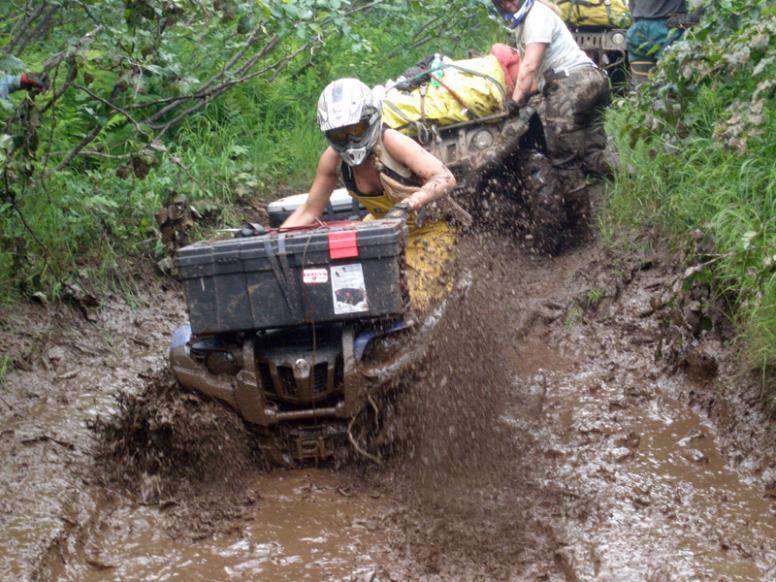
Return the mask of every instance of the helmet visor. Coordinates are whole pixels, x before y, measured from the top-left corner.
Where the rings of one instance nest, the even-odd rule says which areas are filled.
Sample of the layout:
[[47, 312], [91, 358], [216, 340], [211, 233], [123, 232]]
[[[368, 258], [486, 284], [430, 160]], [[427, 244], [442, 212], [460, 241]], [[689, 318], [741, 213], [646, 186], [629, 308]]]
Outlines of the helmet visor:
[[340, 146], [345, 146], [353, 140], [356, 140], [364, 135], [370, 127], [369, 120], [365, 118], [355, 124], [341, 127], [326, 131], [325, 134], [328, 140], [333, 144]]

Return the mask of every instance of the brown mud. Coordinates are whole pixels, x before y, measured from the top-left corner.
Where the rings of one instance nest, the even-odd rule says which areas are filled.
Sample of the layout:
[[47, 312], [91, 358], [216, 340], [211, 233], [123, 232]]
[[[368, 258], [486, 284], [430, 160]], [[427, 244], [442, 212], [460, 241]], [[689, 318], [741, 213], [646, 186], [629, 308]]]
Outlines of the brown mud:
[[[401, 579], [427, 577], [432, 579], [665, 580], [675, 579], [762, 580], [776, 577], [776, 521], [774, 435], [755, 395], [757, 382], [736, 372], [735, 348], [710, 331], [684, 337], [678, 358], [666, 357], [678, 340], [668, 333], [658, 300], [680, 275], [658, 256], [616, 264], [593, 243], [552, 259], [532, 257], [511, 241], [471, 240], [461, 250], [474, 279], [463, 306], [441, 322], [427, 364], [395, 403], [404, 446], [382, 465], [267, 472], [250, 451], [250, 438], [227, 409], [189, 394], [177, 396], [163, 373], [169, 336], [186, 317], [179, 291], [146, 276], [132, 307], [119, 297], [105, 297], [97, 314], [75, 307], [26, 306], [1, 318], [0, 346], [15, 362], [2, 387], [0, 445], [3, 499], [0, 503], [0, 575], [4, 579], [151, 579], [179, 576], [189, 579]], [[104, 441], [92, 430], [99, 416], [112, 427], [114, 438]]]

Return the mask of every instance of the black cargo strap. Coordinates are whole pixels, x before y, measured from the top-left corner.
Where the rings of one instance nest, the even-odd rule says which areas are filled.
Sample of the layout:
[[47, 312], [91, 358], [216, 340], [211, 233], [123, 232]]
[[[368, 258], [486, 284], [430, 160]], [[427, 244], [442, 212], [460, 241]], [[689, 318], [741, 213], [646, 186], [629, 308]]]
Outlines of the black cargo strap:
[[296, 287], [288, 265], [287, 258], [285, 254], [285, 235], [281, 234], [277, 237], [278, 245], [278, 252], [281, 262], [278, 261], [278, 257], [273, 252], [270, 239], [264, 240], [265, 253], [276, 280], [280, 288], [289, 310], [290, 314], [296, 315], [298, 303], [297, 298]]
[[290, 288], [293, 298], [293, 302], [296, 309], [301, 309], [301, 293], [297, 283], [297, 279], [294, 275], [293, 271], [290, 267], [286, 250], [286, 235], [282, 233], [278, 235], [278, 248], [281, 268]]

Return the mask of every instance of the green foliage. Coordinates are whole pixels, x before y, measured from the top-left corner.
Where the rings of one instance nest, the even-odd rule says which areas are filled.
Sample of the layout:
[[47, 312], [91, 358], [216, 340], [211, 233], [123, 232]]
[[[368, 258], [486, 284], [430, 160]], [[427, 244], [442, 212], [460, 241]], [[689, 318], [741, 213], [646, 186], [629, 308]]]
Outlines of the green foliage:
[[2, 355], [4, 356], [0, 356], [0, 388], [4, 387], [6, 377], [12, 366], [12, 361], [9, 357]]
[[314, 121], [316, 99], [327, 82], [341, 76], [357, 76], [369, 83], [383, 82], [431, 51], [462, 56], [467, 49], [486, 50], [496, 30], [479, 0], [377, 0], [370, 2], [335, 0], [207, 0], [201, 3], [178, 0], [34, 0], [24, 3], [0, 3], [0, 56], [3, 71], [47, 70], [52, 90], [33, 99], [19, 91], [0, 116], [0, 302], [39, 291], [54, 296], [67, 280], [78, 277], [114, 280], [120, 287], [126, 257], [159, 257], [160, 247], [155, 234], [154, 211], [174, 194], [185, 194], [197, 208], [215, 212], [218, 226], [241, 219], [227, 205], [240, 199], [262, 199], [277, 191], [306, 189], [324, 144]]
[[605, 296], [603, 291], [597, 288], [591, 288], [585, 293], [584, 302], [586, 308], [596, 308]]
[[687, 33], [685, 39], [668, 49], [652, 81], [639, 95], [623, 100], [610, 110], [607, 119], [608, 134], [613, 137], [622, 163], [608, 198], [603, 230], [614, 236], [630, 224], [658, 225], [678, 242], [693, 240], [702, 242], [694, 245], [714, 261], [710, 267], [719, 291], [735, 299], [737, 310], [735, 317], [748, 341], [750, 359], [767, 375], [776, 369], [776, 172], [774, 160], [776, 65], [776, 7], [754, 0], [710, 0], [700, 25]]

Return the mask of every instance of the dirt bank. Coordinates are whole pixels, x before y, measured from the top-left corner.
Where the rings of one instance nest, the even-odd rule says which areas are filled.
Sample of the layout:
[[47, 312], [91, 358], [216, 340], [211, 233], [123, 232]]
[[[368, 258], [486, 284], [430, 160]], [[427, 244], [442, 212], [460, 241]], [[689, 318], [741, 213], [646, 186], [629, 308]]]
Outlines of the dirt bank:
[[[678, 276], [666, 259], [653, 255], [615, 264], [594, 243], [554, 259], [535, 258], [507, 240], [478, 240], [464, 250], [474, 281], [465, 306], [442, 323], [425, 371], [399, 404], [410, 444], [383, 467], [262, 474], [260, 464], [228, 467], [245, 505], [238, 511], [212, 512], [205, 539], [169, 526], [191, 517], [180, 505], [180, 490], [107, 483], [90, 426], [97, 414], [109, 417], [118, 411], [116, 396], [159, 385], [169, 333], [186, 318], [179, 290], [148, 277], [131, 303], [118, 297], [105, 297], [94, 322], [87, 320], [81, 307], [29, 305], [3, 317], [0, 345], [16, 362], [3, 387], [0, 478], [4, 486], [0, 570], [4, 578], [120, 579], [178, 574], [193, 578], [229, 577], [403, 579], [428, 575], [448, 578], [641, 579], [764, 579], [774, 576], [776, 521], [772, 488], [774, 437], [754, 395], [757, 385], [735, 373], [735, 350], [712, 332], [691, 338], [685, 356], [702, 350], [715, 364], [666, 357], [671, 341], [656, 301]], [[247, 459], [240, 423], [196, 399], [176, 404], [174, 391], [158, 393], [183, 415], [195, 409], [237, 444], [237, 458]], [[155, 416], [140, 400], [125, 401], [139, 421]], [[170, 418], [155, 418], [164, 435]], [[132, 426], [125, 424], [122, 434], [132, 439]], [[181, 481], [198, 482], [182, 469]]]

